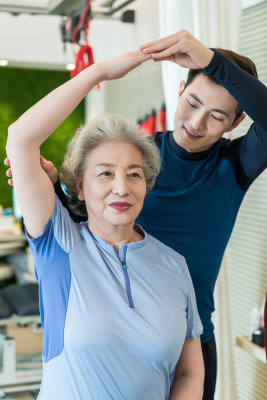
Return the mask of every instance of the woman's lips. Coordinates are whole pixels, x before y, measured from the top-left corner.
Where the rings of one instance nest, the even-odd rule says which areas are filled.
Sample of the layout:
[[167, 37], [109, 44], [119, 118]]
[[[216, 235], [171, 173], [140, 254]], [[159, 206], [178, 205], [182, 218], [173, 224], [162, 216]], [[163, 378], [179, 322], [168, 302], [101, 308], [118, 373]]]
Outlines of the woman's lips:
[[109, 206], [114, 209], [121, 212], [126, 211], [130, 209], [132, 205], [130, 203], [122, 202], [112, 202], [114, 203], [110, 203]]
[[185, 132], [187, 137], [192, 140], [196, 140], [200, 138], [201, 138], [201, 136], [196, 134], [189, 131], [184, 127]]

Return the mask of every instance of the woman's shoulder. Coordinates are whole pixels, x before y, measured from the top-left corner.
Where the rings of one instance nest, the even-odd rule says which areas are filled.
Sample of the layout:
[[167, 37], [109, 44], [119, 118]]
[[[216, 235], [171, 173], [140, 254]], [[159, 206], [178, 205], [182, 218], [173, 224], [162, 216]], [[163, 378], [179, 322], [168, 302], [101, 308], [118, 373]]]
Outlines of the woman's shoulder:
[[81, 234], [81, 227], [79, 223], [75, 223], [70, 216], [67, 209], [63, 206], [56, 194], [55, 199], [55, 204], [53, 212], [50, 221], [51, 225], [51, 229], [56, 240], [63, 249], [68, 253], [70, 253], [75, 243], [80, 240]]

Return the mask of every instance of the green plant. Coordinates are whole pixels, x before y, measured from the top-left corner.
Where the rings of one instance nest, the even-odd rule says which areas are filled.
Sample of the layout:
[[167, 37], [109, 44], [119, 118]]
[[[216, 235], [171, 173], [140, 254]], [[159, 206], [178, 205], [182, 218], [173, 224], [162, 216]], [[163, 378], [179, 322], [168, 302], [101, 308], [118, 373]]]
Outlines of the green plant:
[[[52, 90], [69, 79], [69, 73], [65, 72], [53, 71], [13, 69], [5, 69], [1, 68], [0, 91], [0, 186], [0, 204], [4, 207], [12, 207], [12, 192], [11, 188], [7, 183], [7, 178], [5, 174], [7, 168], [4, 166], [3, 161], [6, 156], [5, 149], [8, 126], [17, 119], [24, 112], [39, 100]], [[84, 121], [84, 101], [76, 109], [47, 141], [41, 146], [41, 153], [44, 157], [53, 162], [58, 169], [62, 163], [67, 144], [74, 132]]]

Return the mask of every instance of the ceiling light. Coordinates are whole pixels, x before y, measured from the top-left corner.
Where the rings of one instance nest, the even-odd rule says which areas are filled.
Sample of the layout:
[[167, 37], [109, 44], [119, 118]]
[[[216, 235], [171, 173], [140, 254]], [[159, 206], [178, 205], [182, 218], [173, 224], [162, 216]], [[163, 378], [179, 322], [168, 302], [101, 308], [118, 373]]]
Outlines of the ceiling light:
[[3, 59], [1, 60], [0, 61], [0, 66], [6, 66], [10, 63], [8, 62], [10, 61]]
[[74, 69], [75, 68], [75, 64], [71, 63], [67, 64], [66, 65], [66, 69], [70, 71]]

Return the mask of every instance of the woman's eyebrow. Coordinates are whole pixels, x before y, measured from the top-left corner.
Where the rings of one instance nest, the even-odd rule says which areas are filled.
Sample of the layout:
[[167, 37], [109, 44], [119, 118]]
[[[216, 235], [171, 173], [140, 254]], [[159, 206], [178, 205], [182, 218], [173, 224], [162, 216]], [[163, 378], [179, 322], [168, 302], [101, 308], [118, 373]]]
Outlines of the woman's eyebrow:
[[129, 165], [128, 168], [130, 169], [139, 168], [143, 169], [143, 166], [139, 164], [131, 164], [133, 165]]
[[[115, 167], [115, 164], [103, 162], [101, 163], [99, 163], [94, 166], [97, 167], [102, 166], [107, 167]], [[143, 169], [143, 166], [139, 164], [132, 164], [127, 167], [130, 169], [139, 168]]]
[[100, 166], [111, 167], [115, 167], [115, 165], [111, 163], [101, 162], [103, 163], [99, 163], [94, 166], [96, 167]]

